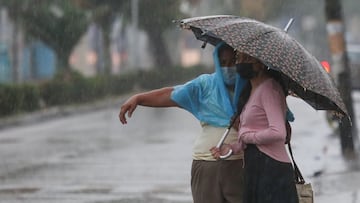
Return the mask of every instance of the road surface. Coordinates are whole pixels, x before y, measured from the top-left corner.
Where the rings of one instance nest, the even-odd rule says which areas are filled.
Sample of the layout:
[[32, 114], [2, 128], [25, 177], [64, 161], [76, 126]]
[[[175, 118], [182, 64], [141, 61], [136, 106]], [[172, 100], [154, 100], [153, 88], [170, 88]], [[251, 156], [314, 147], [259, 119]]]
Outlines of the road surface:
[[[84, 113], [72, 113], [68, 115], [26, 125], [16, 126], [0, 130], [0, 202], [9, 203], [21, 202], [32, 203], [71, 203], [188, 203], [192, 202], [190, 186], [191, 149], [193, 140], [200, 128], [198, 123], [193, 116], [182, 110], [175, 108], [151, 108], [139, 107], [127, 125], [121, 125], [117, 118], [120, 102], [116, 105], [109, 105], [104, 108]], [[296, 160], [307, 181], [313, 184], [316, 196], [315, 202], [320, 203], [356, 203], [360, 202], [360, 173], [357, 161], [345, 161], [341, 156], [339, 140], [327, 125], [325, 120], [324, 112], [316, 111], [299, 99], [289, 98], [288, 103], [296, 118], [293, 124], [293, 149]], [[356, 104], [355, 111], [360, 107], [360, 95], [355, 95]]]

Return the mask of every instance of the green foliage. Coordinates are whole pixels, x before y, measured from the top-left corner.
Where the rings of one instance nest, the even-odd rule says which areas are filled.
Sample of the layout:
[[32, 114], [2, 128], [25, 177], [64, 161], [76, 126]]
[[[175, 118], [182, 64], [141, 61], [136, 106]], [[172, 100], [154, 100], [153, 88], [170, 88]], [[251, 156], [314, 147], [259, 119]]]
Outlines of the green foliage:
[[116, 76], [111, 76], [108, 81], [108, 87], [107, 89], [111, 95], [119, 95], [130, 92], [131, 91], [134, 89], [135, 84], [137, 84], [139, 80], [139, 72], [133, 72], [124, 75]]
[[44, 103], [45, 107], [90, 102], [112, 95], [120, 95], [134, 91], [135, 85], [146, 90], [182, 83], [195, 77], [200, 74], [208, 72], [206, 68], [201, 66], [197, 66], [191, 68], [173, 67], [160, 71], [156, 70], [144, 71], [136, 71], [126, 74], [109, 76], [103, 75], [90, 78], [86, 78], [76, 71], [63, 70], [58, 73], [52, 80], [38, 84], [8, 85], [0, 85], [0, 117], [22, 112], [38, 110], [40, 101]]
[[67, 104], [70, 103], [75, 103], [84, 102], [92, 98], [91, 86], [89, 84], [89, 80], [85, 79], [80, 73], [73, 71], [62, 71], [57, 74], [53, 80], [47, 82], [42, 84], [40, 88], [42, 97], [44, 101], [47, 106]]
[[37, 87], [37, 86], [29, 84], [24, 84], [19, 87], [19, 91], [21, 95], [21, 96], [19, 99], [19, 104], [22, 100], [20, 108], [23, 111], [31, 111], [38, 110], [40, 106], [39, 104], [40, 94], [39, 90]]
[[90, 78], [86, 78], [77, 72], [73, 71], [72, 72], [66, 71], [61, 72], [52, 80], [42, 84], [40, 88], [42, 97], [44, 101], [47, 106], [60, 105], [75, 103], [91, 102], [97, 99], [105, 97], [109, 95], [117, 95], [132, 91], [135, 81], [135, 74], [129, 74], [121, 76], [107, 76], [103, 75]]
[[6, 116], [8, 115], [26, 111], [33, 111], [39, 109], [39, 104], [40, 96], [38, 88], [34, 85], [26, 84], [21, 85], [0, 85], [0, 116]]

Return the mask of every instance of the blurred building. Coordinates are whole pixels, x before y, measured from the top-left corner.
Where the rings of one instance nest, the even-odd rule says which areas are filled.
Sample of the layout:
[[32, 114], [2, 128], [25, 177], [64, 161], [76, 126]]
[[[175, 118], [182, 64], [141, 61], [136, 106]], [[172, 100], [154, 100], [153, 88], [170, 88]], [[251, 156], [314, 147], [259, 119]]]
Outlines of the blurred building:
[[10, 57], [8, 52], [8, 48], [6, 44], [1, 42], [0, 43], [0, 83], [7, 83], [11, 82], [11, 75], [12, 75], [10, 67]]
[[1, 8], [0, 9], [0, 83], [6, 83], [11, 82], [12, 75], [12, 71], [10, 67], [10, 47], [9, 49], [10, 43], [10, 38], [11, 34], [10, 29], [11, 25], [8, 19], [7, 11], [5, 9]]
[[11, 21], [8, 16], [7, 10], [3, 8], [0, 8], [0, 83], [19, 83], [27, 81], [42, 80], [52, 78], [55, 73], [56, 65], [56, 56], [53, 50], [45, 44], [40, 41], [35, 41], [25, 44], [22, 30], [16, 30], [14, 25]]
[[[150, 55], [147, 50], [148, 43], [148, 39], [145, 33], [139, 30], [135, 30], [130, 26], [124, 26], [121, 18], [117, 18], [114, 22], [110, 36], [110, 44], [109, 49], [111, 57], [110, 68], [110, 74], [119, 74], [138, 69], [148, 69], [154, 66]], [[99, 26], [95, 24], [91, 24], [87, 31], [76, 46], [70, 58], [70, 63], [74, 69], [79, 71], [86, 76], [93, 76], [100, 73], [103, 73], [105, 69], [104, 64], [105, 57], [104, 56], [104, 51], [106, 47], [103, 42], [103, 34]], [[132, 53], [136, 52], [136, 54]]]
[[56, 56], [54, 51], [47, 45], [40, 41], [34, 41], [26, 46], [22, 51], [23, 53], [22, 66], [21, 64], [22, 70], [22, 76], [24, 81], [37, 80], [44, 80], [49, 79], [53, 77], [56, 71]]
[[89, 26], [87, 31], [84, 35], [79, 41], [78, 45], [76, 45], [71, 56], [70, 57], [69, 61], [73, 68], [81, 73], [85, 76], [93, 76], [100, 72], [102, 72], [104, 69], [103, 63], [101, 62], [102, 58], [102, 54], [103, 48], [100, 42], [102, 41], [102, 34], [100, 28], [94, 24]]
[[128, 37], [122, 21], [122, 18], [118, 18], [114, 23], [113, 29], [111, 35], [111, 41], [112, 41], [110, 49], [111, 49], [111, 57], [112, 61], [111, 65], [113, 73], [118, 74], [127, 66], [128, 66], [129, 54], [128, 55], [129, 46]]

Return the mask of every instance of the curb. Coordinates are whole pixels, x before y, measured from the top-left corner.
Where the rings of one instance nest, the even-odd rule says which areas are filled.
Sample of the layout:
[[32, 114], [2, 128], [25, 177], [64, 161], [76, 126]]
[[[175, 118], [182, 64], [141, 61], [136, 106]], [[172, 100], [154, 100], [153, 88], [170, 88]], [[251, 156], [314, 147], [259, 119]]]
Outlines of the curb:
[[25, 125], [28, 125], [39, 122], [56, 118], [59, 118], [76, 114], [81, 114], [90, 112], [102, 109], [117, 106], [121, 107], [119, 106], [125, 99], [132, 94], [123, 95], [114, 97], [108, 97], [103, 99], [88, 103], [74, 104], [70, 105], [58, 106], [51, 107], [32, 112], [26, 112], [14, 115], [8, 117], [0, 118], [0, 130], [2, 130], [13, 127]]

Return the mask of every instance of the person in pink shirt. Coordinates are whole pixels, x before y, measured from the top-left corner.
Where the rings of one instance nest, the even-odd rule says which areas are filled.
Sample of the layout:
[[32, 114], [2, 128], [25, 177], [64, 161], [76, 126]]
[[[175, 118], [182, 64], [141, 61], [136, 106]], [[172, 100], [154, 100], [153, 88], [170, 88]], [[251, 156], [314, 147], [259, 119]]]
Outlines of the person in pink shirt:
[[212, 155], [219, 160], [220, 154], [226, 154], [231, 148], [234, 154], [244, 151], [245, 182], [244, 193], [244, 202], [249, 203], [298, 203], [298, 198], [294, 178], [294, 172], [291, 161], [286, 150], [285, 145], [286, 137], [287, 133], [286, 128], [286, 112], [287, 108], [285, 96], [287, 92], [279, 73], [266, 67], [262, 62], [246, 54], [240, 53], [239, 56], [240, 65], [237, 71], [241, 77], [249, 80], [243, 91], [238, 104], [238, 112], [241, 112], [240, 117], [238, 137], [238, 142], [230, 145], [224, 145], [219, 149], [215, 147], [211, 148]]

